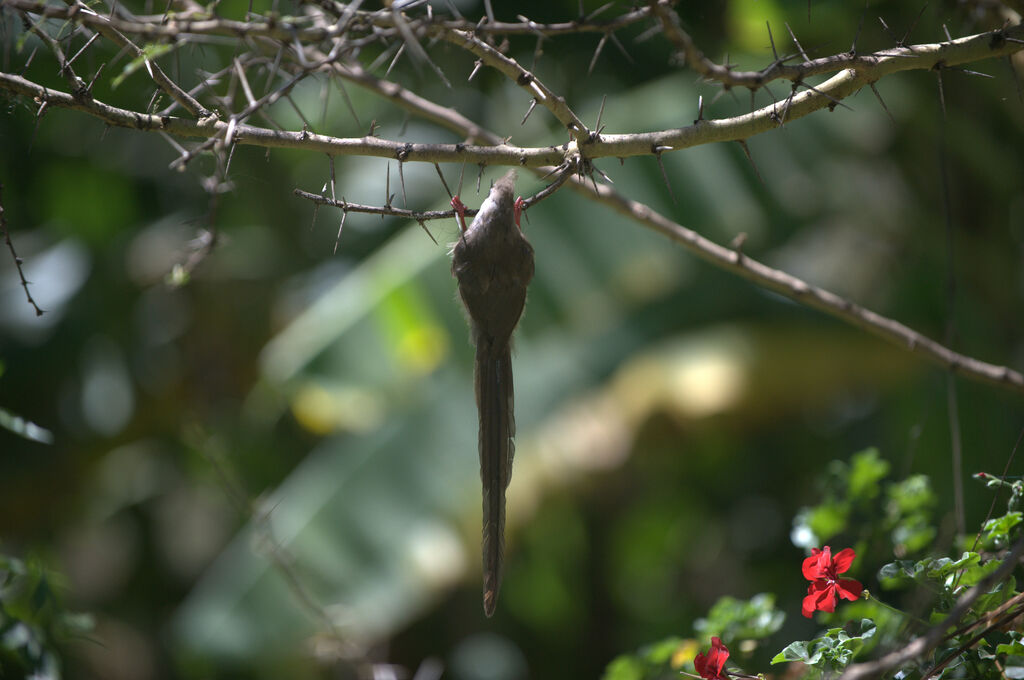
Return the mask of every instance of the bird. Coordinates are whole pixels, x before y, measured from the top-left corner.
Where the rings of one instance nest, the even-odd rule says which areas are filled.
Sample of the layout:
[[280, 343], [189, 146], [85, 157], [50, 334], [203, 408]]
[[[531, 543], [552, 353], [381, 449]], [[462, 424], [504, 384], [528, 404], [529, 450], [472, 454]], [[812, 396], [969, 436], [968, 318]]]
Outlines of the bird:
[[479, 423], [478, 443], [483, 503], [482, 530], [483, 582], [483, 609], [488, 618], [494, 614], [502, 578], [506, 492], [510, 479], [515, 447], [514, 391], [511, 358], [512, 335], [524, 310], [528, 286], [534, 274], [534, 250], [521, 231], [520, 220], [523, 198], [513, 199], [516, 171], [510, 171], [494, 183], [470, 226], [465, 227], [465, 207], [456, 195], [451, 201], [460, 219], [461, 233], [452, 250], [452, 272], [458, 283], [458, 296], [466, 310], [475, 351], [475, 393]]

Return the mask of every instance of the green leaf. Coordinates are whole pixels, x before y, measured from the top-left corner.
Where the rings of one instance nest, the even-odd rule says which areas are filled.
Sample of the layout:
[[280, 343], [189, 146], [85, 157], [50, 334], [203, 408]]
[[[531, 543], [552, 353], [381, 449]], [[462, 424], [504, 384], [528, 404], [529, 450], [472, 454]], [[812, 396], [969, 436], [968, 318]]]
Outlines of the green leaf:
[[790, 644], [780, 652], [770, 661], [772, 665], [785, 662], [799, 661], [809, 665], [816, 665], [822, 656], [820, 650], [812, 654], [809, 648], [814, 646], [814, 641], [798, 641]]
[[779, 630], [785, 619], [785, 613], [775, 608], [775, 595], [770, 593], [761, 593], [748, 600], [741, 600], [726, 596], [719, 599], [711, 609], [706, 618], [698, 619], [694, 625], [695, 630], [705, 637], [717, 636], [727, 640], [762, 639]]
[[683, 643], [682, 639], [678, 637], [671, 637], [664, 640], [652, 644], [641, 650], [641, 654], [644, 659], [650, 663], [656, 665], [667, 664], [671, 661], [672, 657]]
[[877, 448], [872, 447], [854, 455], [851, 460], [849, 479], [849, 498], [867, 500], [877, 497], [880, 491], [879, 483], [889, 472], [891, 464], [881, 458]]
[[815, 508], [809, 510], [805, 518], [807, 526], [820, 542], [824, 542], [845, 530], [850, 512], [850, 507], [848, 503], [832, 501], [823, 503]]
[[1018, 511], [1014, 511], [1000, 517], [989, 520], [983, 526], [983, 531], [985, 534], [983, 539], [984, 545], [994, 547], [1002, 547], [1008, 544], [1011, 538], [1011, 530], [1018, 526], [1024, 517], [1024, 513]]
[[789, 661], [800, 661], [808, 665], [817, 667], [821, 670], [840, 670], [851, 662], [869, 639], [873, 637], [877, 629], [874, 621], [865, 618], [856, 623], [852, 622], [841, 628], [833, 628], [826, 631], [825, 635], [810, 641], [792, 643], [773, 658], [771, 664]]
[[921, 570], [920, 563], [910, 560], [899, 560], [888, 563], [880, 568], [877, 574], [877, 578], [883, 587], [887, 589], [892, 589], [905, 585], [915, 579]]
[[997, 645], [995, 650], [996, 654], [1004, 654], [1014, 656], [1024, 656], [1024, 643], [1020, 638], [1021, 632], [1012, 630], [1010, 634], [1012, 638], [1010, 642]]
[[608, 664], [602, 677], [605, 680], [642, 680], [644, 677], [644, 666], [639, 660], [629, 655], [623, 655], [614, 659]]
[[[987, 612], [995, 609], [1010, 599], [1018, 594], [1016, 587], [1016, 581], [1015, 577], [1011, 576], [1007, 579], [997, 584], [987, 593], [980, 596], [976, 601], [974, 605], [974, 610], [979, 613]], [[1000, 564], [994, 561], [991, 563]]]

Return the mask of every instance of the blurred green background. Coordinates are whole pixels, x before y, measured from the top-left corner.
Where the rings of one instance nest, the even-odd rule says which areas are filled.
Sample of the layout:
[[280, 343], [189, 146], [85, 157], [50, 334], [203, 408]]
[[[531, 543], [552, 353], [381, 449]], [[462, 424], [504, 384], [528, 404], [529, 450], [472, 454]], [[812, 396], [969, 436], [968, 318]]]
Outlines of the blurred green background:
[[[531, 210], [523, 226], [536, 251], [537, 272], [516, 341], [517, 454], [509, 496], [507, 567], [496, 617], [485, 620], [480, 606], [479, 489], [471, 346], [445, 253], [457, 234], [453, 220], [430, 223], [436, 246], [415, 223], [350, 214], [333, 254], [340, 215], [292, 196], [294, 187], [316, 192], [329, 180], [329, 162], [319, 154], [238, 146], [213, 218], [222, 241], [183, 287], [165, 283], [210, 225], [212, 158], [200, 157], [181, 174], [167, 169], [178, 153], [161, 136], [113, 128], [73, 111], [51, 110], [37, 123], [33, 102], [2, 95], [0, 174], [6, 220], [44, 316], [34, 317], [8, 254], [0, 255], [0, 407], [53, 433], [49, 444], [0, 431], [0, 552], [37, 560], [56, 571], [66, 607], [95, 615], [94, 631], [62, 648], [68, 678], [349, 678], [355, 656], [456, 678], [597, 677], [612, 657], [668, 635], [693, 636], [693, 623], [721, 596], [775, 592], [787, 623], [749, 663], [757, 671], [786, 643], [816, 630], [800, 613], [802, 551], [789, 540], [795, 512], [820, 500], [819, 479], [829, 462], [877, 445], [899, 479], [913, 472], [931, 475], [945, 528], [952, 527], [953, 489], [947, 375], [872, 337], [713, 269], [668, 241], [564, 190]], [[943, 73], [944, 116], [935, 73], [907, 72], [877, 83], [894, 121], [869, 92], [748, 142], [763, 183], [735, 143], [663, 155], [671, 196], [654, 158], [598, 161], [617, 189], [723, 244], [746, 232], [745, 252], [990, 362], [1024, 369], [1024, 103], [1008, 59], [971, 65], [993, 78]], [[602, 121], [614, 134], [689, 125], [702, 94], [707, 118], [748, 112], [749, 93], [725, 94], [669, 61], [671, 49], [659, 35], [637, 42], [648, 23], [618, 32], [631, 60], [608, 43], [588, 76], [597, 34], [547, 40], [537, 57], [535, 37], [510, 40], [513, 54], [592, 124], [607, 94]], [[781, 51], [790, 52], [786, 21], [813, 58], [849, 50], [864, 8], [853, 2], [806, 3], [744, 0], [680, 5], [686, 27], [709, 56], [751, 69], [770, 62], [766, 20]], [[401, 59], [390, 77], [525, 147], [565, 141], [556, 121], [540, 108], [521, 126], [529, 99], [518, 87], [486, 68], [470, 84], [471, 56], [439, 43], [429, 51], [454, 85], [450, 91], [429, 71]], [[349, 83], [355, 121], [336, 86], [310, 78], [292, 94], [317, 133], [362, 137], [373, 119], [383, 139], [462, 142]], [[1020, 396], [956, 380], [965, 472], [1001, 472], [1023, 423]], [[337, 158], [338, 193], [352, 201], [383, 205], [387, 173], [399, 207], [443, 209], [448, 198], [431, 166], [407, 164], [403, 196], [394, 165], [379, 159]], [[940, 1], [925, 8], [908, 42], [931, 42], [1001, 26], [977, 4]], [[857, 48], [862, 52], [892, 46], [878, 16], [900, 37], [922, 10], [915, 3], [869, 2]], [[186, 86], [230, 63], [234, 46], [216, 41], [178, 50], [160, 62]], [[143, 70], [111, 89], [125, 58], [109, 65], [94, 94], [104, 102], [145, 110], [152, 90]], [[496, 6], [498, 18], [564, 22], [578, 16], [576, 0]], [[4, 71], [20, 73], [36, 39], [19, 48], [20, 22], [4, 9]], [[51, 56], [41, 47], [25, 76], [65, 90]], [[982, 521], [991, 495], [966, 481], [967, 530]], [[476, 194], [476, 168], [467, 168], [462, 197], [473, 208], [502, 168], [488, 169]], [[88, 76], [115, 55], [96, 46], [75, 63]], [[286, 101], [271, 109], [276, 123], [297, 131], [304, 123]], [[243, 19], [248, 3], [224, 0], [217, 14]], [[854, 575], [871, 588], [877, 565], [857, 563]], [[543, 184], [521, 172], [518, 190], [531, 195]], [[460, 2], [466, 17], [480, 17], [482, 3]], [[449, 186], [457, 186], [460, 167], [444, 167]]]

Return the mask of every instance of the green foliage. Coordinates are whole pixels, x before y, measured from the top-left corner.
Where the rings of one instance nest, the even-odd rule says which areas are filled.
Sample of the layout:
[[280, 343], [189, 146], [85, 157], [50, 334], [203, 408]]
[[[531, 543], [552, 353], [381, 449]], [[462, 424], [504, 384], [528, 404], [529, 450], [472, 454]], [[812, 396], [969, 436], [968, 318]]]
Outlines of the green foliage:
[[603, 680], [658, 680], [664, 678], [678, 678], [682, 658], [691, 657], [694, 648], [692, 642], [676, 637], [670, 637], [642, 648], [635, 654], [621, 655], [610, 662], [602, 676]]
[[824, 635], [808, 641], [798, 641], [789, 645], [772, 659], [772, 664], [799, 661], [816, 670], [811, 677], [818, 677], [831, 671], [840, 671], [850, 664], [857, 653], [876, 633], [876, 625], [871, 619], [862, 619], [857, 623], [851, 622], [841, 628], [833, 628], [826, 631]]
[[60, 642], [72, 636], [80, 636], [93, 628], [90, 617], [64, 611], [50, 576], [37, 562], [26, 562], [0, 554], [0, 678], [30, 677], [34, 680], [59, 680], [61, 676], [61, 665], [57, 647]]
[[740, 600], [727, 596], [720, 598], [710, 610], [707, 617], [699, 619], [694, 624], [695, 630], [706, 638], [718, 636], [728, 643], [735, 640], [761, 639], [769, 636], [780, 629], [785, 619], [785, 613], [775, 608], [775, 595], [770, 593], [761, 593], [748, 600]]
[[800, 509], [794, 521], [794, 543], [801, 547], [819, 547], [840, 534], [855, 529], [862, 538], [869, 539], [875, 534], [886, 533], [896, 555], [917, 553], [931, 544], [937, 534], [931, 518], [936, 499], [928, 478], [922, 475], [913, 475], [901, 481], [882, 483], [891, 468], [876, 448], [870, 448], [852, 456], [850, 462], [834, 461], [829, 464], [824, 484], [824, 497], [820, 505]]
[[892, 545], [901, 547], [900, 552], [911, 554], [918, 552], [931, 544], [937, 533], [936, 527], [932, 524], [932, 510], [936, 500], [928, 478], [922, 475], [914, 475], [902, 481], [888, 485], [886, 490], [885, 529], [890, 533]]
[[[969, 550], [956, 557], [929, 555], [916, 560], [902, 559], [886, 563], [876, 575], [887, 591], [914, 586], [932, 592], [931, 609], [921, 622], [865, 593], [865, 597], [822, 615], [825, 622], [836, 624], [810, 640], [792, 642], [772, 658], [771, 663], [800, 662], [809, 678], [832, 677], [879, 646], [891, 649], [907, 643], [906, 631], [942, 623], [965, 591], [981, 583], [1001, 566], [1002, 560], [988, 558], [989, 553]], [[865, 537], [889, 536], [895, 553], [923, 550], [936, 531], [930, 514], [936, 500], [927, 476], [915, 475], [900, 482], [883, 483], [890, 467], [873, 448], [852, 457], [850, 463], [834, 462], [828, 466], [823, 504], [801, 510], [796, 527], [818, 540], [849, 529], [855, 516], [862, 524], [858, 527]], [[1018, 595], [1016, 577], [1011, 576], [988, 586], [963, 618], [929, 658], [921, 658], [900, 668], [898, 677], [966, 677], [992, 679], [1024, 677], [1024, 636], [1019, 632], [1002, 630], [1021, 613], [1021, 609], [1005, 606]], [[775, 595], [763, 592], [746, 601], [723, 596], [694, 627], [703, 639], [719, 636], [727, 646], [740, 641], [765, 638], [780, 630], [786, 614], [775, 607]], [[617, 659], [606, 668], [605, 680], [639, 680], [664, 677], [696, 654], [694, 643], [672, 638]], [[988, 488], [1012, 487], [1008, 513], [984, 523], [981, 542], [987, 546], [1006, 546], [1014, 541], [1021, 525], [1021, 513], [1014, 509], [1016, 484], [992, 479]]]
[[982, 545], [986, 548], [993, 550], [1006, 549], [1020, 533], [1018, 526], [1021, 522], [1024, 513], [1017, 511], [1012, 511], [1001, 517], [987, 521], [983, 526], [983, 532]]

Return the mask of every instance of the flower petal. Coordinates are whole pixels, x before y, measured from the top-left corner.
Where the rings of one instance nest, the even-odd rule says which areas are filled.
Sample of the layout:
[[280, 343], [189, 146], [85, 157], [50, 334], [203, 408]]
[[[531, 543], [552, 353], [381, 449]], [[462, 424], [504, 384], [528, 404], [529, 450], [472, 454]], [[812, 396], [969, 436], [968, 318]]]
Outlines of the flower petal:
[[694, 665], [700, 677], [706, 680], [719, 680], [728, 679], [728, 674], [724, 672], [724, 666], [730, 654], [729, 650], [721, 641], [720, 637], [712, 637], [712, 645], [707, 655], [699, 653], [695, 656]]
[[707, 659], [703, 653], [697, 653], [694, 659], [694, 663], [695, 669], [699, 675], [703, 678], [707, 678], [705, 671], [707, 667]]
[[827, 546], [824, 552], [816, 548], [812, 548], [812, 554], [803, 561], [802, 570], [804, 577], [811, 581], [824, 577], [828, 562], [827, 552], [829, 549]]
[[860, 596], [863, 590], [863, 585], [859, 582], [853, 579], [836, 579], [835, 588], [840, 596], [851, 601], [857, 600]]
[[850, 567], [856, 556], [855, 551], [851, 548], [846, 548], [835, 555], [833, 559], [835, 570], [837, 574], [846, 572]]

